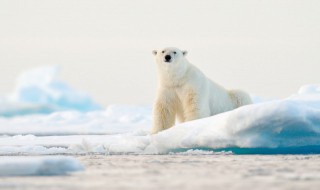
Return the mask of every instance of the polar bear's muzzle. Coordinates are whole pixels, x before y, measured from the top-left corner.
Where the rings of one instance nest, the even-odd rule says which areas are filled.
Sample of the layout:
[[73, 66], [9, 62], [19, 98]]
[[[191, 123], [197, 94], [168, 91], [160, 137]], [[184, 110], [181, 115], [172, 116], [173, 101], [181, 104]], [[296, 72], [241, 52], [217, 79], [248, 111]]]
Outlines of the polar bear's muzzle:
[[165, 62], [171, 62], [172, 58], [171, 55], [167, 55], [163, 58], [165, 58]]

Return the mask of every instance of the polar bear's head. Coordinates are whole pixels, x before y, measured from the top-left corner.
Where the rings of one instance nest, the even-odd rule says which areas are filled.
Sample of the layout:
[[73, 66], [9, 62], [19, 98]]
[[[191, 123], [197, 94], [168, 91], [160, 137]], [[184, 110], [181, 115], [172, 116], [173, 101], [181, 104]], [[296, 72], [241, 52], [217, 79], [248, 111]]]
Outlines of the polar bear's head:
[[187, 55], [187, 51], [182, 51], [177, 48], [176, 48], [170, 47], [172, 48], [166, 48], [159, 50], [154, 50], [153, 53], [155, 55], [157, 63], [168, 64], [174, 64], [180, 62], [181, 59], [185, 59], [183, 58]]

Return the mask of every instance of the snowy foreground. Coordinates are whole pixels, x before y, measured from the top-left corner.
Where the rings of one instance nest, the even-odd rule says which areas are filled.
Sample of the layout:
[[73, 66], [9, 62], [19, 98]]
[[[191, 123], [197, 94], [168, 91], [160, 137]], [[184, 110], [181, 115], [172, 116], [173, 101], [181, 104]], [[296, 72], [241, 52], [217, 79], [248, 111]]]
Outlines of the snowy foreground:
[[[114, 155], [110, 156], [98, 155], [77, 156], [77, 158], [84, 166], [86, 170], [82, 172], [76, 172], [71, 175], [61, 176], [43, 176], [37, 177], [33, 176], [19, 177], [0, 177], [0, 190], [10, 190], [19, 189], [30, 190], [57, 189], [61, 190], [110, 189], [114, 190], [133, 189], [138, 189], [145, 190], [156, 189], [167, 190], [172, 189], [209, 190], [216, 189], [220, 190], [227, 189], [239, 190], [248, 189], [271, 190], [318, 190], [320, 185], [320, 155], [211, 155], [196, 155], [195, 151], [192, 155], [182, 154], [160, 155]], [[21, 158], [27, 158], [22, 155]]]

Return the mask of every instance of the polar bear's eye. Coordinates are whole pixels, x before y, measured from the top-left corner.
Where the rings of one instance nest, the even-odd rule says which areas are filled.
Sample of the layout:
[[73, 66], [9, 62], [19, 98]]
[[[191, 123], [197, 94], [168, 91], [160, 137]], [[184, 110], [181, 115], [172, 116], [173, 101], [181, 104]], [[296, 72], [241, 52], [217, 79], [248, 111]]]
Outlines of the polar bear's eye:
[[162, 51], [162, 53], [165, 53], [165, 51]]
[[176, 54], [176, 52], [172, 52], [175, 54]]

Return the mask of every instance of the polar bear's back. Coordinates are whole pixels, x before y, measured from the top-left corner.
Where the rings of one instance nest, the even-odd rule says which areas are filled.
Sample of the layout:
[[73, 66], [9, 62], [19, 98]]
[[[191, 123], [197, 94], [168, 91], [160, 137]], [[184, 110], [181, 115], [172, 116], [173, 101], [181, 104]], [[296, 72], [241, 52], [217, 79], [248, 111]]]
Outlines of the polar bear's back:
[[241, 106], [251, 104], [252, 102], [250, 96], [246, 92], [239, 90], [228, 90], [213, 81], [205, 76], [198, 68], [192, 65], [193, 69], [193, 73], [191, 77], [194, 86], [197, 90], [199, 97], [198, 102], [199, 100], [199, 107], [201, 112], [200, 116], [206, 117], [218, 114], [224, 112], [232, 110]]
[[209, 88], [208, 93], [209, 91], [209, 101], [210, 111], [210, 115], [213, 115], [228, 111], [234, 109], [234, 106], [232, 101], [230, 101], [230, 97], [229, 93], [226, 89], [210, 80], [211, 79], [206, 80], [208, 81]]
[[208, 78], [196, 67], [192, 65], [191, 64], [192, 69], [192, 73], [190, 73], [189, 77], [190, 79], [189, 84], [190, 84], [194, 87], [196, 92], [197, 92], [200, 113], [200, 117], [206, 117], [234, 109], [234, 107], [233, 103], [230, 99], [230, 96], [228, 91], [224, 88], [218, 84], [214, 82]]

